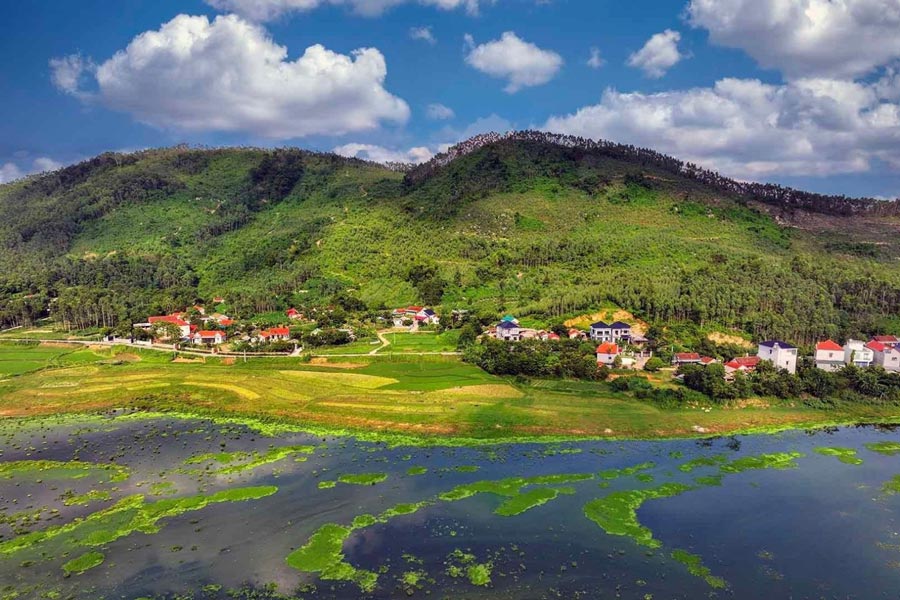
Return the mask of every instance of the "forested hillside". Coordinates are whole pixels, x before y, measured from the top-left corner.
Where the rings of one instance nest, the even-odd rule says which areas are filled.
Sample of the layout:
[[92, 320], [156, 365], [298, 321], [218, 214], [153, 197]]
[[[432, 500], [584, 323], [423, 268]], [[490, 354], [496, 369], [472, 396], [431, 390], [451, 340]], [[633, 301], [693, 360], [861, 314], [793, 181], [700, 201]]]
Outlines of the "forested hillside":
[[[291, 149], [163, 149], [130, 154], [107, 154], [55, 172], [0, 187], [0, 326], [17, 324], [47, 314], [106, 327], [223, 294], [234, 316], [246, 317], [291, 306], [343, 305], [349, 311], [364, 312], [418, 302], [491, 314], [508, 313], [547, 322], [612, 306], [625, 308], [650, 324], [678, 331], [680, 325], [786, 338], [802, 344], [823, 337], [900, 331], [900, 278], [896, 204], [807, 194], [779, 187], [738, 183], [647, 150], [527, 132], [472, 140], [420, 167], [400, 170], [346, 158]], [[818, 219], [815, 230], [781, 226], [801, 211]]]

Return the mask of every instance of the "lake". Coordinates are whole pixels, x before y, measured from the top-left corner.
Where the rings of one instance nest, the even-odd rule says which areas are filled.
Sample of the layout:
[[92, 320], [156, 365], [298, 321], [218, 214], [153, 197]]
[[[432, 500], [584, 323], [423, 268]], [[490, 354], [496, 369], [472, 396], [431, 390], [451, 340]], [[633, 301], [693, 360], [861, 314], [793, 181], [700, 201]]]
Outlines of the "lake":
[[0, 422], [0, 598], [399, 598], [704, 598], [898, 598], [900, 575], [900, 432], [884, 427], [857, 427], [697, 440], [653, 441], [596, 441], [456, 447], [406, 447], [345, 438], [315, 436], [291, 429], [191, 417], [120, 414]]

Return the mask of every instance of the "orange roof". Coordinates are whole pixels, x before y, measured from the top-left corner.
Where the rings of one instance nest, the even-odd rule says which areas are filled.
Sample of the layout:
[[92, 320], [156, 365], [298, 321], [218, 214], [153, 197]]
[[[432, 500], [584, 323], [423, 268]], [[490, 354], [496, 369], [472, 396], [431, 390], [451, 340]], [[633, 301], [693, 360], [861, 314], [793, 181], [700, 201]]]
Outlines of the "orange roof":
[[290, 335], [290, 329], [286, 327], [277, 327], [275, 328], [270, 328], [267, 332], [271, 335]]
[[866, 347], [874, 351], [879, 352], [884, 352], [888, 347], [878, 341], [872, 340], [866, 344]]
[[202, 337], [207, 337], [224, 336], [224, 332], [216, 330], [201, 330], [194, 335]]
[[223, 326], [229, 326], [233, 324], [235, 322], [231, 319], [226, 319], [221, 319], [219, 320], [219, 324]]
[[597, 354], [608, 354], [615, 355], [619, 354], [619, 348], [617, 344], [609, 342], [606, 342], [597, 347]]
[[697, 353], [689, 353], [676, 353], [675, 356], [677, 360], [682, 361], [701, 361], [701, 356]]
[[716, 362], [714, 358], [706, 356], [702, 356], [701, 358], [700, 356], [700, 362], [705, 365], [710, 364]]
[[756, 356], [748, 356], [744, 357], [737, 357], [725, 364], [732, 369], [753, 369], [758, 365], [761, 359]]
[[835, 342], [830, 339], [816, 344], [816, 350], [841, 351], [844, 349]]
[[178, 326], [184, 326], [189, 324], [177, 316], [173, 315], [167, 315], [165, 316], [152, 316], [148, 318], [148, 322], [152, 324], [162, 322], [172, 323]]

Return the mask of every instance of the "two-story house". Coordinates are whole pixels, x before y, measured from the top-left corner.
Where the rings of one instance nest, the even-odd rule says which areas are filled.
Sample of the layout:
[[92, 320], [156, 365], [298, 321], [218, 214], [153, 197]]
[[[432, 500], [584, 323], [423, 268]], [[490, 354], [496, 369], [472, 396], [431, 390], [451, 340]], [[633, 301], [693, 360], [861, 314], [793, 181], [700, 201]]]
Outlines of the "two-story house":
[[842, 369], [845, 365], [844, 361], [845, 355], [844, 348], [831, 339], [817, 343], [815, 349], [815, 363], [817, 368], [825, 371], [832, 372]]
[[875, 340], [866, 343], [866, 347], [873, 352], [873, 360], [874, 364], [882, 367], [887, 371], [896, 372], [900, 372], [900, 349], [882, 343]]
[[592, 341], [607, 342], [618, 342], [623, 340], [628, 341], [632, 335], [632, 329], [630, 325], [620, 321], [610, 324], [601, 321], [590, 325], [590, 337]]
[[777, 340], [770, 340], [759, 343], [757, 356], [762, 360], [769, 361], [778, 368], [787, 370], [790, 374], [796, 374], [798, 351], [796, 347], [785, 342]]
[[874, 360], [874, 353], [872, 349], [867, 347], [865, 342], [858, 340], [849, 339], [844, 346], [844, 362], [848, 365], [852, 364], [859, 367], [870, 367]]

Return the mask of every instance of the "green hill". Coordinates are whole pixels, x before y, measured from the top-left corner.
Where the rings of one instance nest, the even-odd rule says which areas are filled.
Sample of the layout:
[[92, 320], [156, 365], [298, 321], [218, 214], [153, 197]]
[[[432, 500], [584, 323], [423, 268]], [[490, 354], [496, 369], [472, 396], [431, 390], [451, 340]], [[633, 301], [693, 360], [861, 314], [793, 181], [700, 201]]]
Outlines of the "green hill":
[[778, 187], [737, 183], [648, 150], [526, 132], [468, 141], [423, 166], [400, 170], [352, 159], [291, 149], [162, 149], [129, 154], [106, 154], [66, 169], [0, 187], [0, 325], [16, 324], [50, 312], [80, 325], [110, 325], [223, 294], [233, 314], [244, 317], [294, 306], [342, 304], [351, 311], [366, 312], [414, 302], [473, 309], [488, 315], [510, 312], [545, 324], [610, 306], [622, 307], [657, 326], [740, 330], [759, 337], [783, 337], [803, 344], [820, 337], [900, 331], [900, 277], [897, 209], [893, 203], [820, 196]]

